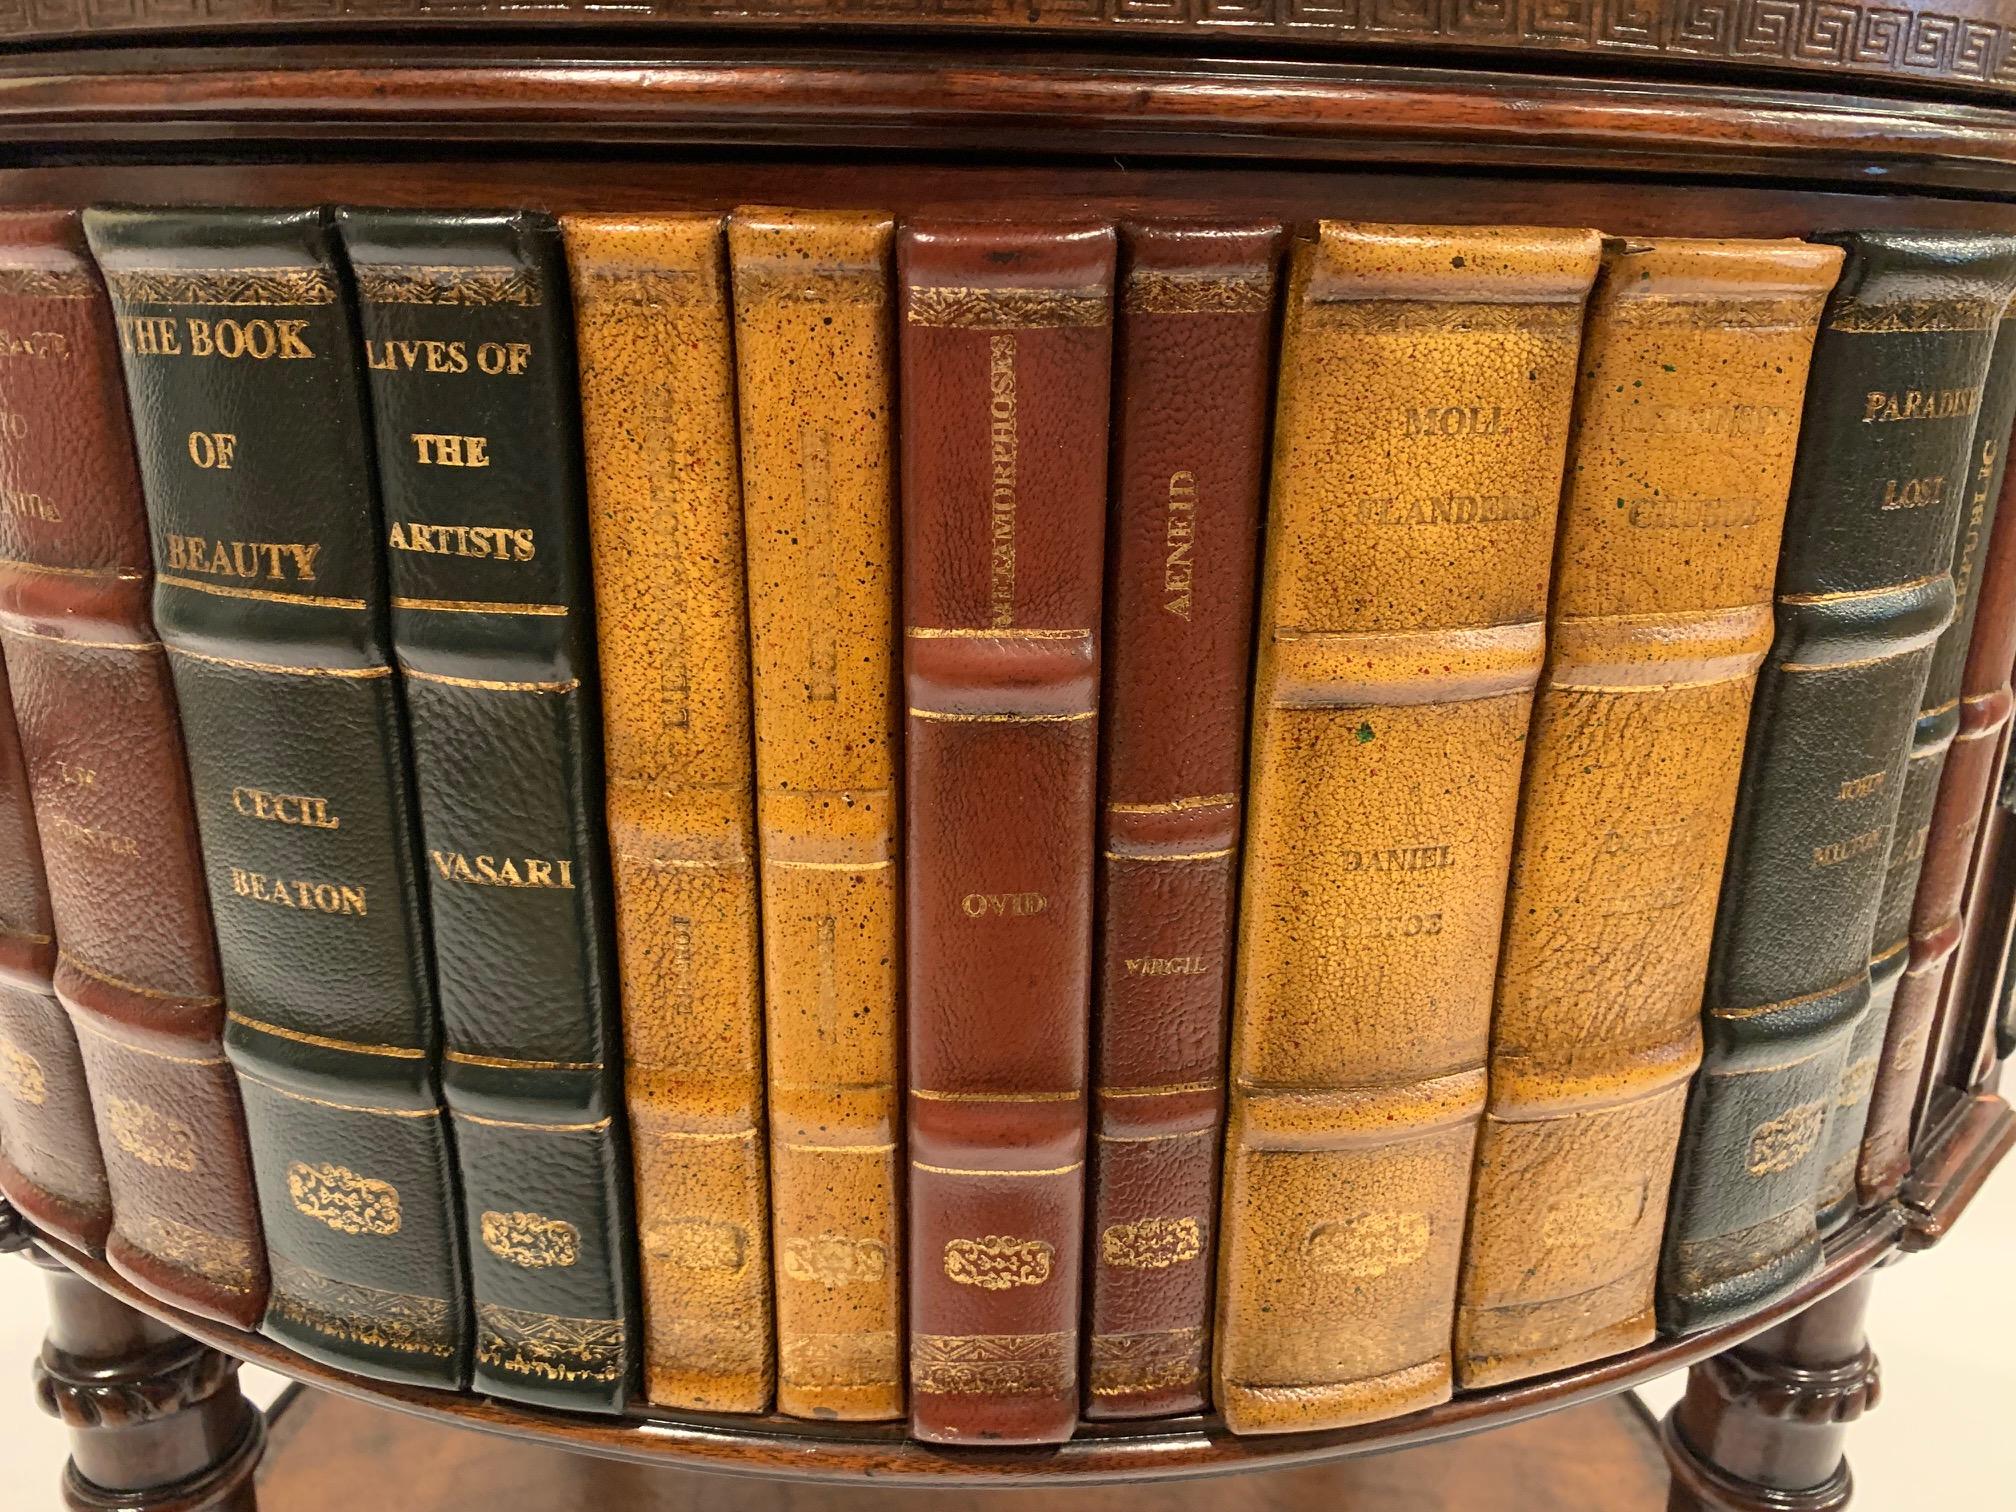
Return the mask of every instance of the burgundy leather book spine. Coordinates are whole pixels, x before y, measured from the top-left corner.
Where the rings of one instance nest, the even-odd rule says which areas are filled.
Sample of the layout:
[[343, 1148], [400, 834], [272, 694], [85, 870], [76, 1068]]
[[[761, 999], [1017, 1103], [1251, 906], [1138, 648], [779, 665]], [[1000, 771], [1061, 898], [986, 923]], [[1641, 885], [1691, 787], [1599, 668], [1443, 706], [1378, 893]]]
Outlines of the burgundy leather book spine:
[[1013, 1444], [1063, 1441], [1077, 1422], [1092, 924], [1100, 616], [1115, 236], [1110, 227], [913, 222], [900, 236], [901, 457], [907, 700], [906, 969], [908, 999], [912, 1433], [928, 1442]]
[[0, 214], [0, 409], [8, 413], [0, 526], [0, 629], [48, 873], [58, 955], [53, 984], [76, 1032], [113, 1201], [107, 1259], [138, 1286], [191, 1311], [250, 1329], [262, 1314], [268, 1276], [237, 1086], [219, 1043], [224, 1011], [175, 698], [150, 611], [151, 556], [110, 307], [74, 214], [30, 211]]
[[[56, 946], [28, 773], [19, 744], [4, 664], [0, 664], [0, 1191], [35, 1227], [87, 1249], [101, 1249], [111, 1221], [111, 1204], [75, 1035], [52, 988]], [[15, 373], [0, 347], [0, 488], [13, 473], [6, 458], [20, 412], [10, 407]], [[0, 268], [0, 289], [8, 276]]]
[[1206, 1405], [1217, 1183], [1224, 1110], [1224, 1060], [1260, 503], [1266, 451], [1280, 226], [1157, 224], [1125, 226], [1116, 346], [1115, 431], [1103, 698], [1101, 835], [1085, 1415], [1095, 1419], [1143, 1418], [1201, 1410]]

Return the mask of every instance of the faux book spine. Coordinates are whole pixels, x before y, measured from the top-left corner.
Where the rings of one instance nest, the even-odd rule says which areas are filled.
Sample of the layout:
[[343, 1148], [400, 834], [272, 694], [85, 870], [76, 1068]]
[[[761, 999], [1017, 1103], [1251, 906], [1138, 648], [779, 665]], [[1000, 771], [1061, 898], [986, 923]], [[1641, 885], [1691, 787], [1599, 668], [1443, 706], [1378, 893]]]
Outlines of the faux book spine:
[[907, 812], [906, 825], [911, 1432], [927, 1442], [1044, 1443], [1069, 1438], [1078, 1418], [1101, 586], [1115, 235], [1106, 226], [909, 223], [899, 237]]
[[2016, 278], [2016, 246], [2000, 238], [1873, 231], [1822, 238], [1845, 247], [1844, 273], [1826, 310], [1814, 351], [1776, 588], [1776, 632], [1755, 695], [1705, 992], [1704, 1061], [1683, 1129], [1661, 1271], [1660, 1321], [1683, 1332], [1748, 1312], [1808, 1277], [1820, 1260], [1818, 1215], [1825, 1151], [1850, 1039], [1870, 1000], [1869, 955], [1918, 704], [1934, 643], [1953, 613], [1953, 536], [1996, 320]]
[[1771, 592], [1809, 357], [1822, 304], [1842, 259], [1838, 249], [1794, 243], [1669, 240], [1610, 244], [1590, 307], [1552, 593], [1548, 657], [1531, 725], [1494, 1013], [1489, 1103], [1480, 1138], [1456, 1332], [1457, 1376], [1468, 1388], [1495, 1385], [1631, 1349], [1651, 1341], [1656, 1263], [1687, 1084], [1700, 1058], [1700, 996], [1755, 674], [1772, 637]]
[[794, 1415], [857, 1420], [901, 1417], [904, 1408], [898, 1068], [901, 963], [896, 770], [894, 347], [890, 218], [869, 214], [752, 209], [736, 213], [728, 232], [733, 278], [755, 722], [780, 1410]]
[[[1956, 600], [1954, 619], [1935, 646], [1920, 704], [1872, 951], [1872, 1007], [1857, 1029], [1844, 1072], [1821, 1199], [1822, 1210], [1844, 1218], [1860, 1201], [1874, 1204], [1895, 1195], [1907, 1173], [1913, 1118], [1943, 983], [1960, 935], [1962, 894], [1976, 839], [1999, 719], [1981, 717], [1979, 677], [2006, 681], [2009, 657], [1992, 675], [1974, 666], [1970, 652], [1980, 615], [1983, 560], [1998, 513], [2016, 407], [2016, 320], [2000, 321], [1966, 472], [1948, 483], [1962, 501], [1951, 566]], [[1984, 639], [2007, 647], [2016, 630], [1989, 622]], [[2003, 598], [1995, 609], [2005, 620], [2014, 606]]]
[[606, 810], [614, 876], [625, 1064], [640, 1256], [645, 1394], [656, 1405], [712, 1411], [761, 1411], [770, 1401], [773, 1373], [747, 637], [731, 328], [720, 216], [570, 216], [564, 225], [575, 291], [607, 752]]
[[434, 1067], [436, 1026], [419, 897], [402, 715], [387, 650], [384, 574], [358, 355], [331, 231], [319, 211], [89, 211], [85, 224], [114, 294], [158, 575], [154, 605], [182, 713], [230, 1015], [226, 1041], [243, 1090], [275, 1287], [262, 1327], [290, 1347], [367, 1374], [439, 1385], [461, 1384], [466, 1358], [464, 1286], [448, 1144]]
[[1476, 1129], [1484, 1107], [1490, 1006], [1529, 709], [1543, 659], [1547, 589], [1583, 310], [1599, 261], [1594, 231], [1361, 226], [1327, 221], [1295, 249], [1287, 303], [1260, 623], [1233, 1029], [1215, 1366], [1216, 1404], [1235, 1433], [1342, 1427], [1444, 1401], [1452, 1387], [1451, 1332]]
[[1224, 1098], [1224, 1062], [1257, 542], [1271, 383], [1279, 226], [1166, 223], [1123, 227], [1105, 662], [1090, 1237], [1086, 1417], [1133, 1418], [1201, 1410], [1208, 1396], [1210, 1290]]
[[582, 1410], [617, 1410], [625, 1403], [635, 1361], [626, 1174], [614, 1066], [616, 993], [607, 865], [599, 810], [602, 778], [571, 311], [557, 224], [535, 213], [432, 213], [343, 209], [336, 215], [356, 285], [384, 511], [393, 642], [407, 703], [441, 1007], [444, 1091], [455, 1122], [474, 1313], [474, 1385], [501, 1396]]
[[[146, 619], [145, 527], [120, 520], [121, 505], [137, 516], [138, 496], [106, 301], [73, 214], [27, 211], [0, 214], [0, 402], [0, 641], [7, 651], [0, 684], [17, 683], [28, 722], [43, 725], [39, 763], [25, 758], [11, 697], [0, 697], [0, 1190], [38, 1228], [88, 1250], [102, 1249], [113, 1221], [112, 1203], [77, 1038], [53, 985], [59, 955], [36, 810], [46, 801], [51, 823], [65, 826], [60, 860], [96, 855], [93, 809], [101, 762], [75, 748], [91, 729], [125, 729], [123, 701], [106, 717], [104, 688], [166, 688], [166, 672]], [[74, 910], [87, 878], [72, 866], [65, 895]], [[113, 527], [101, 561], [90, 548], [107, 513]], [[118, 796], [146, 804], [156, 797], [145, 783]], [[164, 760], [179, 771], [179, 743], [171, 740]]]

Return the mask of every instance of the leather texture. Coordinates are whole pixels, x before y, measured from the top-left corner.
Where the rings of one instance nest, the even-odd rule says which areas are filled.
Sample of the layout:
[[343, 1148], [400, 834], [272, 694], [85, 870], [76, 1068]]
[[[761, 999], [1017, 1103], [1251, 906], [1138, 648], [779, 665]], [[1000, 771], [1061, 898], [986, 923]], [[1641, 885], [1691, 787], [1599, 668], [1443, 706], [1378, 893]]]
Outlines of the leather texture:
[[389, 661], [383, 566], [358, 352], [332, 233], [320, 211], [90, 211], [86, 224], [115, 296], [157, 568], [155, 609], [179, 696], [230, 1018], [224, 1039], [243, 1091], [275, 1284], [262, 1329], [299, 1352], [378, 1378], [453, 1386], [465, 1379], [465, 1300], [448, 1144], [434, 1068], [437, 1028], [420, 900], [402, 712]]
[[[11, 334], [0, 346], [0, 640], [17, 675], [39, 680], [30, 666], [44, 648], [19, 606], [79, 600], [79, 634], [92, 634], [90, 608], [99, 600], [144, 599], [144, 585], [119, 582], [116, 563], [89, 564], [89, 585], [69, 585], [63, 546], [75, 535], [88, 539], [120, 485], [137, 513], [137, 485], [111, 346], [109, 311], [73, 213], [54, 211], [0, 212], [0, 329]], [[35, 787], [10, 697], [0, 697], [0, 1189], [35, 1226], [88, 1250], [102, 1250], [112, 1221], [111, 1200], [76, 1035], [52, 986], [57, 957], [54, 917], [37, 824]], [[156, 649], [101, 653], [127, 660], [160, 659]], [[73, 775], [80, 786], [96, 776], [88, 764]], [[73, 648], [88, 656], [99, 649], [83, 642]]]
[[579, 216], [564, 222], [576, 301], [607, 762], [607, 821], [613, 864], [626, 1078], [640, 1252], [645, 1395], [656, 1405], [725, 1412], [760, 1412], [770, 1401], [773, 1372], [747, 632], [731, 330], [720, 216]]
[[[36, 1227], [89, 1250], [102, 1249], [112, 1221], [111, 1199], [75, 1032], [52, 988], [56, 945], [29, 778], [6, 689], [7, 672], [0, 664], [0, 1191]], [[0, 467], [10, 488], [17, 482], [16, 448], [37, 432], [0, 442]], [[0, 415], [21, 415], [8, 364], [0, 358]], [[0, 261], [0, 320], [13, 316], [9, 265]], [[0, 218], [0, 238], [12, 228]]]
[[753, 686], [780, 1411], [843, 1421], [900, 1418], [904, 1412], [899, 1062], [901, 960], [896, 771], [897, 700], [892, 219], [882, 214], [747, 208], [730, 221]]
[[357, 292], [383, 508], [393, 647], [407, 708], [441, 1011], [443, 1092], [454, 1123], [475, 1328], [472, 1385], [501, 1397], [584, 1411], [620, 1411], [636, 1374], [627, 1174], [614, 1060], [617, 1008], [609, 877], [600, 815], [601, 757], [572, 317], [558, 224], [535, 212], [418, 212], [344, 208], [334, 213]]
[[172, 697], [147, 612], [148, 560], [132, 446], [116, 368], [114, 323], [74, 222], [50, 222], [32, 259], [69, 286], [73, 297], [42, 303], [36, 320], [51, 348], [66, 352], [23, 395], [45, 435], [61, 433], [63, 442], [18, 458], [31, 474], [8, 482], [40, 497], [51, 519], [8, 521], [4, 608], [19, 719], [51, 875], [51, 903], [62, 945], [53, 982], [77, 1034], [114, 1207], [107, 1259], [144, 1289], [195, 1312], [248, 1328], [257, 1322], [265, 1300], [267, 1276], [238, 1091], [219, 1046], [223, 1004]]
[[1070, 224], [924, 222], [909, 222], [899, 235], [906, 734], [906, 1000], [908, 1005], [911, 1434], [930, 1443], [1046, 1443], [1069, 1438], [1078, 1420], [1101, 590], [1116, 239], [1111, 227]]
[[[1879, 909], [1872, 969], [1899, 972], [1889, 1014], [1872, 1011], [1858, 1027], [1844, 1076], [1821, 1201], [1822, 1212], [1846, 1216], [1861, 1202], [1876, 1203], [1896, 1195], [1908, 1170], [1913, 1117], [1945, 976], [1960, 937], [1962, 896], [2001, 720], [1981, 717], [1982, 690], [1967, 679], [1983, 599], [1977, 590], [2001, 499], [2016, 408], [2016, 323], [2004, 317], [1998, 330], [1966, 475], [1953, 483], [1963, 497], [1951, 568], [1956, 602], [1954, 619], [1935, 646], [1914, 732], [1910, 766]], [[2004, 650], [1999, 669], [1985, 694], [2006, 685], [2010, 654]], [[1986, 639], [2009, 647], [2014, 632], [2005, 625], [1990, 629]], [[1995, 607], [2005, 622], [2015, 606], [2005, 599]], [[1905, 947], [1895, 969], [1883, 958]]]
[[1451, 1334], [1475, 1136], [1484, 1105], [1490, 1008], [1529, 711], [1543, 659], [1548, 584], [1584, 305], [1599, 265], [1595, 231], [1324, 224], [1294, 252], [1284, 336], [1260, 622], [1234, 1011], [1214, 1377], [1218, 1409], [1236, 1434], [1334, 1428], [1408, 1412], [1447, 1399], [1452, 1385]]
[[1700, 1000], [1754, 677], [1772, 637], [1771, 593], [1811, 349], [1823, 303], [1841, 264], [1840, 249], [1799, 243], [1673, 240], [1609, 244], [1589, 311], [1556, 558], [1546, 662], [1530, 733], [1493, 1020], [1489, 1104], [1480, 1136], [1456, 1327], [1456, 1369], [1461, 1386], [1489, 1387], [1629, 1350], [1652, 1340], [1654, 1278], [1686, 1088], [1700, 1057]]
[[1094, 1037], [1094, 1139], [1091, 1165], [1086, 1418], [1139, 1418], [1198, 1411], [1206, 1404], [1229, 984], [1260, 503], [1264, 477], [1281, 229], [1272, 224], [1183, 223], [1123, 226], [1103, 698], [1101, 844]]
[[1869, 960], [1894, 823], [1904, 792], [1911, 733], [1934, 643], [1952, 616], [1954, 535], [1996, 322], [2016, 275], [2016, 242], [1970, 235], [1871, 232], [1822, 236], [1848, 254], [1815, 346], [1778, 576], [1775, 638], [1755, 695], [1704, 1000], [1704, 1067], [1690, 1097], [1672, 1195], [1658, 1311], [1663, 1328], [1685, 1332], [1754, 1310], [1811, 1275], [1820, 1258], [1817, 1212], [1828, 1134], [1853, 1033], [1870, 1004]]

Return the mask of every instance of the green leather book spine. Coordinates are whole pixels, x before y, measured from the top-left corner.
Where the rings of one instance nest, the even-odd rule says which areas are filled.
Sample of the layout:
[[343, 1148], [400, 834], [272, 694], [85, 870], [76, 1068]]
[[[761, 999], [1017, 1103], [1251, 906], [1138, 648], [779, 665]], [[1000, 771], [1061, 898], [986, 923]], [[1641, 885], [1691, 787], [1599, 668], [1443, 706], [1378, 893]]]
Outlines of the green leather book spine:
[[429, 976], [401, 705], [389, 658], [385, 581], [353, 323], [326, 216], [314, 210], [99, 210], [87, 212], [86, 231], [114, 301], [157, 574], [153, 606], [181, 710], [228, 1013], [224, 1042], [243, 1094], [273, 1284], [261, 1328], [288, 1347], [364, 1375], [436, 1386], [463, 1383], [468, 1338], [453, 1175], [436, 1071], [438, 1020]]
[[587, 1411], [619, 1411], [634, 1376], [636, 1337], [624, 1144], [616, 1073], [617, 1007], [583, 478], [571, 310], [558, 225], [536, 213], [426, 213], [346, 209], [336, 212], [356, 281], [385, 508], [394, 642], [410, 711], [445, 1043], [444, 1080], [461, 1159], [476, 1325], [475, 1386], [500, 1396]]
[[1812, 1275], [1822, 1255], [1816, 1214], [1826, 1143], [1849, 1041], [1870, 1000], [1869, 956], [1914, 725], [1935, 641], [1952, 617], [1954, 533], [1997, 320], [2016, 282], [2016, 239], [1961, 234], [1876, 232], [1817, 237], [1844, 246], [1846, 261], [1815, 346], [1776, 589], [1776, 638], [1758, 679], [1704, 999], [1704, 1065], [1689, 1098], [1661, 1267], [1660, 1320], [1668, 1330], [1691, 1331], [1752, 1311]]
[[[1974, 590], [1980, 554], [1987, 541], [2006, 463], [2012, 423], [2016, 423], [2016, 323], [2004, 319], [1999, 325], [1964, 471], [1943, 481], [1957, 514], [1950, 568], [1956, 602], [1952, 621], [1935, 642], [1912, 733], [1901, 800], [1893, 829], [1873, 934], [1870, 1001], [1851, 1035], [1827, 1135], [1818, 1206], [1818, 1227], [1826, 1234], [1857, 1211], [1859, 1158], [1879, 1080], [1909, 1079], [1911, 1088], [1886, 1087], [1887, 1096], [1912, 1100], [1930, 1017], [1908, 1006], [1893, 1018], [1907, 970], [1921, 970], [1930, 942], [1913, 938], [1913, 914], [1946, 757], [1959, 731], [1962, 676], [1980, 600]], [[1893, 1029], [1901, 1029], [1913, 1048], [1901, 1050], [1908, 1065], [1885, 1070], [1899, 1049], [1885, 1050]]]

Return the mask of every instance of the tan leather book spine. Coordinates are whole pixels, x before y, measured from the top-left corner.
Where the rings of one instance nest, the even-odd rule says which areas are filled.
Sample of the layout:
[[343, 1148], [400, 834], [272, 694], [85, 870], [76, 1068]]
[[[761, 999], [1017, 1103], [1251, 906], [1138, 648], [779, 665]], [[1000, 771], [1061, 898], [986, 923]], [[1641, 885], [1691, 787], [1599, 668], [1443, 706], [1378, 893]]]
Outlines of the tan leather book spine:
[[890, 300], [893, 222], [887, 215], [746, 208], [730, 220], [753, 686], [780, 1411], [798, 1416], [860, 1421], [900, 1417], [904, 1411], [898, 1126], [899, 888], [896, 793], [894, 358]]
[[1700, 1000], [1756, 672], [1773, 636], [1772, 588], [1813, 338], [1842, 253], [1798, 242], [1674, 240], [1609, 244], [1589, 312], [1556, 555], [1547, 659], [1531, 725], [1493, 1020], [1489, 1101], [1479, 1143], [1455, 1337], [1458, 1382], [1467, 1389], [1496, 1385], [1631, 1349], [1652, 1340], [1657, 1256], [1688, 1083], [1701, 1055]]
[[746, 615], [731, 332], [720, 216], [575, 216], [563, 218], [575, 298], [607, 763], [607, 820], [616, 891], [617, 939], [645, 1339], [645, 1396], [660, 1406], [712, 1411], [760, 1411], [769, 1404], [773, 1371]]
[[1415, 1410], [1448, 1398], [1457, 1275], [1476, 1128], [1484, 1106], [1489, 1017], [1526, 731], [1544, 648], [1547, 589], [1582, 317], [1602, 245], [1595, 231], [1381, 227], [1326, 222], [1296, 249], [1287, 308], [1261, 607], [1234, 1016], [1215, 1357], [1216, 1404], [1235, 1433], [1343, 1427]]

